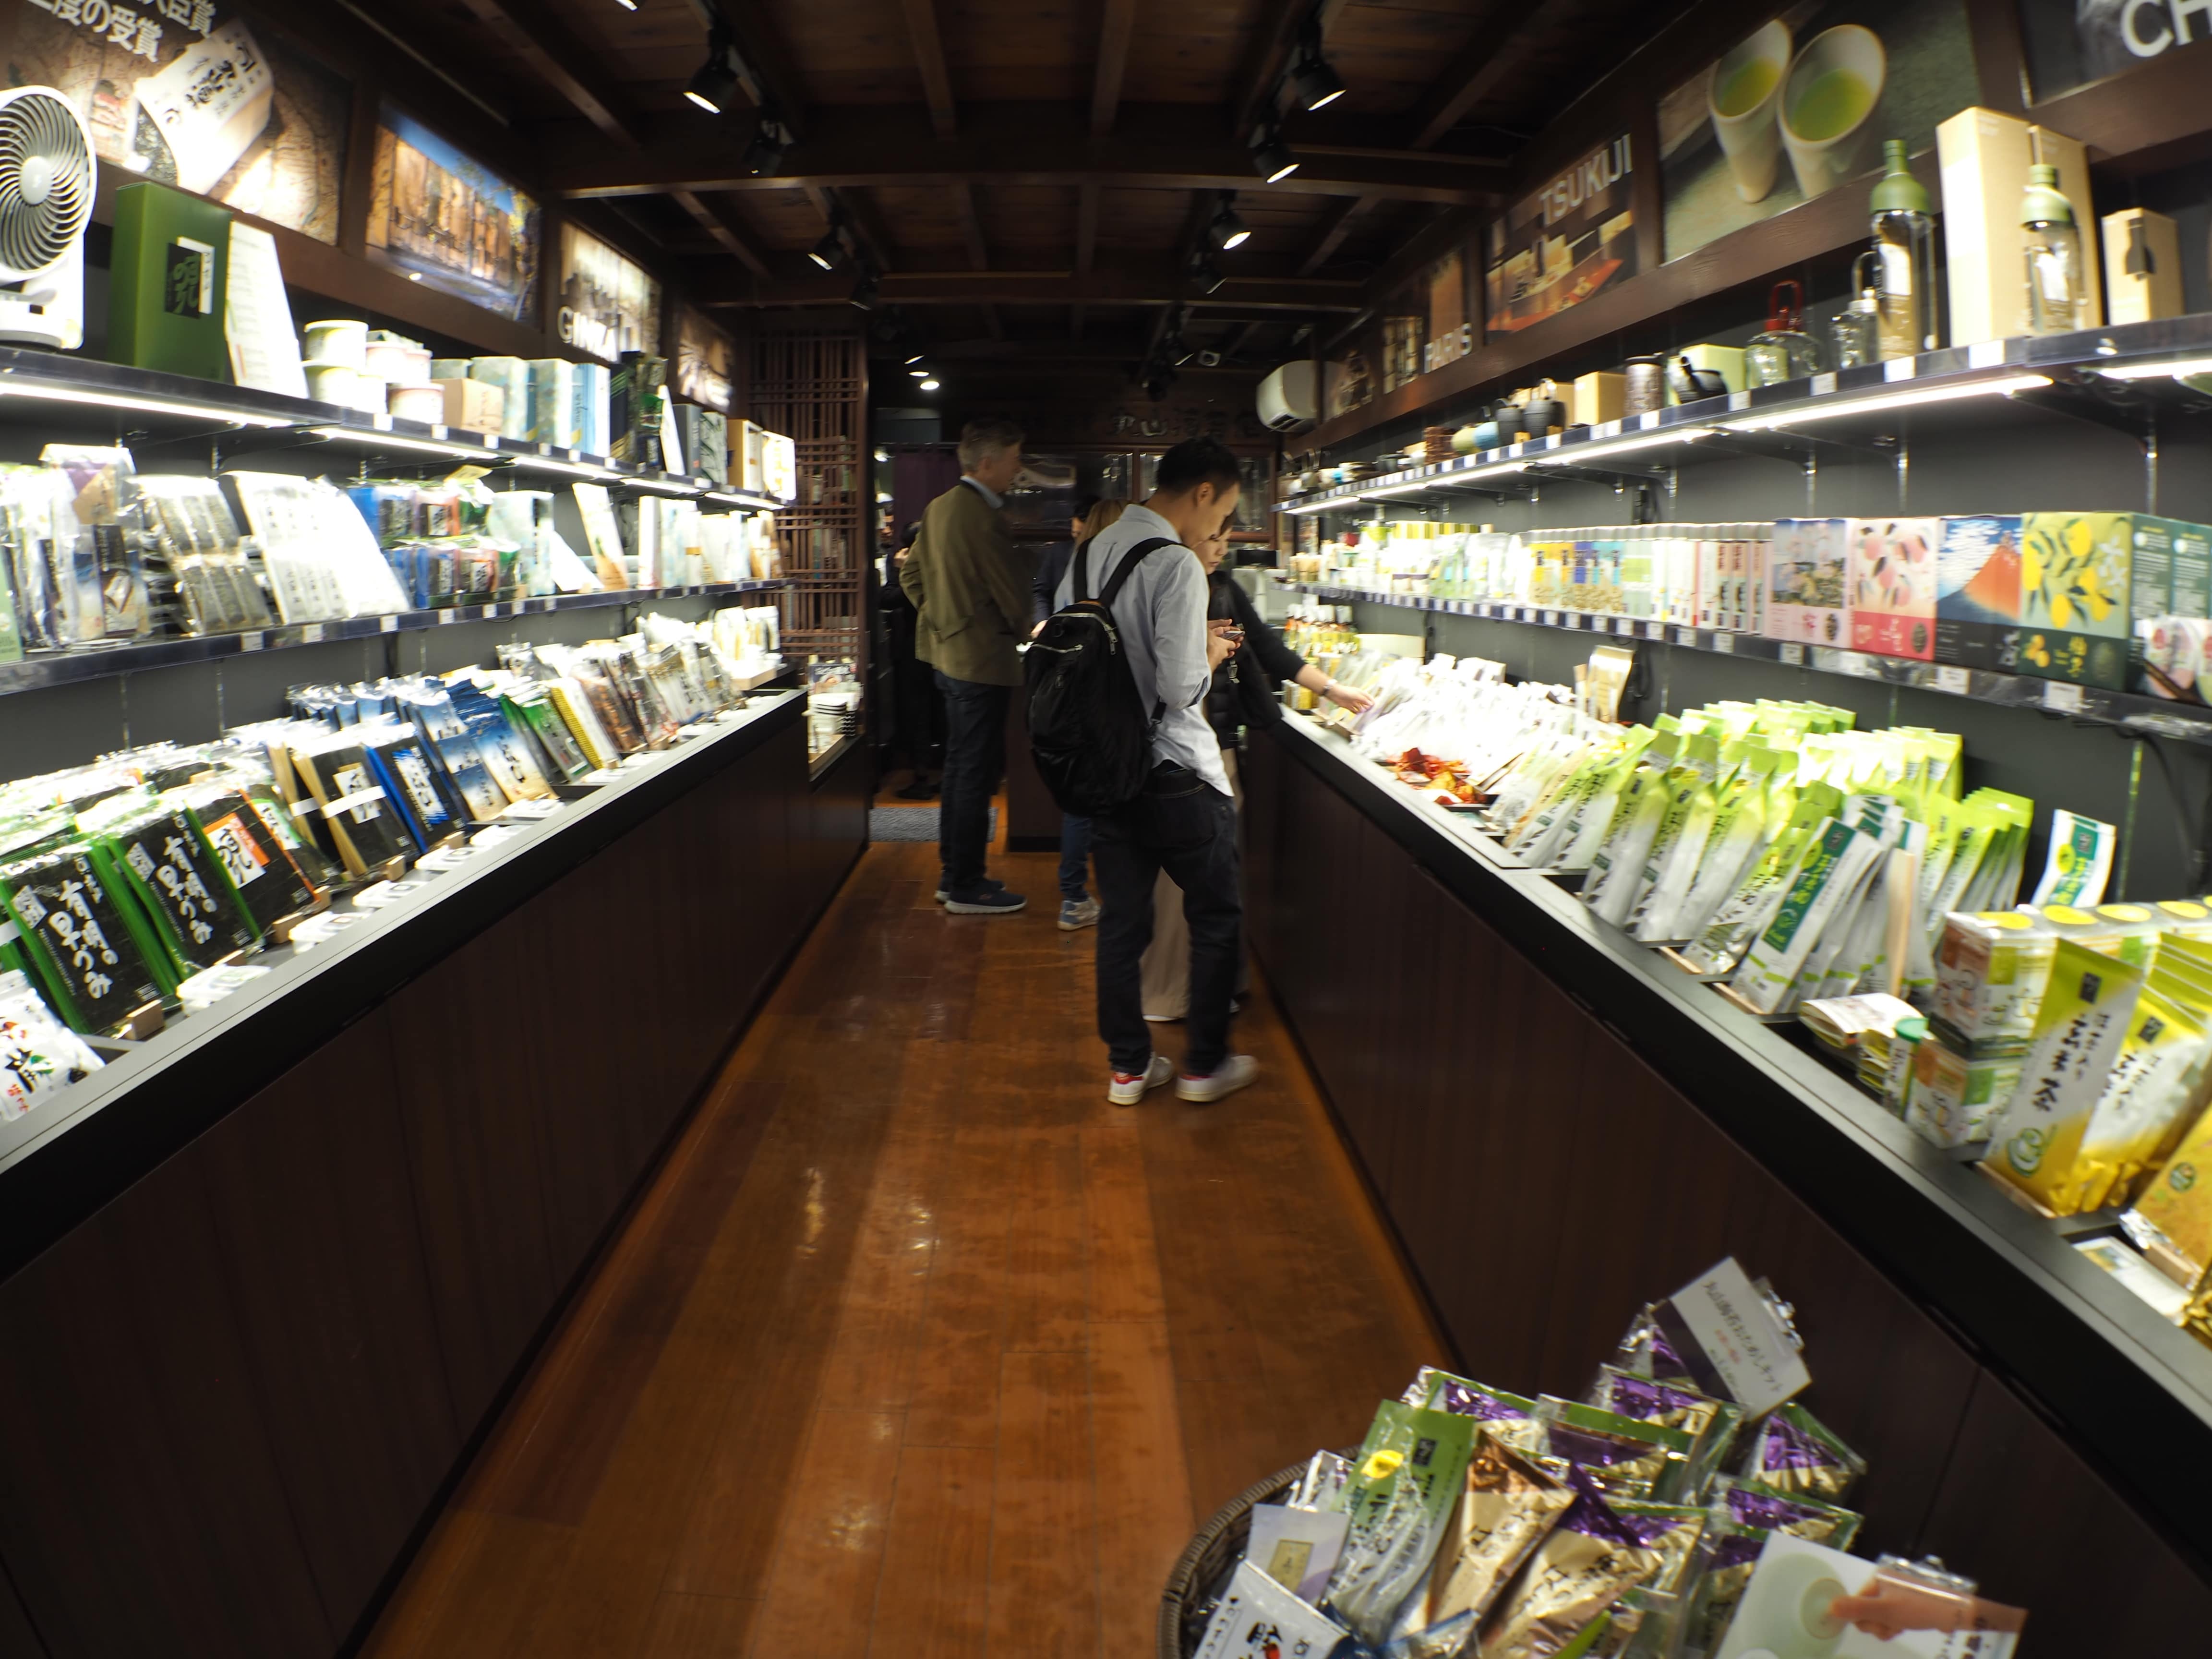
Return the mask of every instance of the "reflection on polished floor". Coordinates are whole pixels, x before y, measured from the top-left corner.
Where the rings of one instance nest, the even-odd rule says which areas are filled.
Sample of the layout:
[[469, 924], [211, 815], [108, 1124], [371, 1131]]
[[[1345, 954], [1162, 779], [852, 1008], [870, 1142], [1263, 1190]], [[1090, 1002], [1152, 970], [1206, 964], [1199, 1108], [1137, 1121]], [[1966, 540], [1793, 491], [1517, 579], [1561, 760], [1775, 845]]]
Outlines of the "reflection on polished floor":
[[1357, 1441], [1376, 1401], [1443, 1352], [1264, 993], [1251, 999], [1238, 1033], [1265, 1068], [1261, 1085], [1212, 1109], [1182, 1106], [1163, 1091], [1134, 1112], [1109, 1107], [1091, 1017], [1091, 935], [1055, 930], [1051, 857], [1020, 854], [995, 866], [1033, 901], [1021, 919], [947, 918], [933, 902], [934, 847], [882, 843], [867, 852], [510, 1405], [365, 1646], [372, 1659], [716, 1659], [757, 1656], [1139, 1659], [1152, 1653], [1160, 1585], [1197, 1522], [1249, 1483], [1320, 1446]]

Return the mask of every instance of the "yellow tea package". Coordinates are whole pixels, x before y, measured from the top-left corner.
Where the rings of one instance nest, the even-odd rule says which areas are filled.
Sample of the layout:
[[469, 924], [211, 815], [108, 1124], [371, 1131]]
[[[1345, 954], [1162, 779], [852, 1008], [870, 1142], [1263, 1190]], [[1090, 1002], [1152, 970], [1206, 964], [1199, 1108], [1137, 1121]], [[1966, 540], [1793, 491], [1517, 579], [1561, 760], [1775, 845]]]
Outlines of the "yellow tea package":
[[2203, 1283], [2212, 1267], [2212, 1109], [2203, 1113], [2122, 1218], [2124, 1227], [2153, 1263], [2185, 1290]]
[[1960, 1050], [1940, 1031], [1932, 1031], [1910, 1050], [1911, 1082], [1903, 1101], [1905, 1119], [1934, 1144], [1948, 1147], [1978, 1144], [1989, 1140], [1994, 1120], [2009, 1103], [2021, 1079], [2025, 1060], [2021, 1054], [1975, 1054]]
[[2057, 946], [2051, 977], [2037, 1020], [2033, 1043], [2010, 1103], [1991, 1127], [1992, 1152], [1983, 1167], [2017, 1188], [2038, 1206], [2058, 1214], [2075, 1213], [2082, 1206], [2081, 1150], [2090, 1121], [2129, 1036], [2145, 978], [2141, 968], [2100, 954], [2076, 939], [2062, 938]]

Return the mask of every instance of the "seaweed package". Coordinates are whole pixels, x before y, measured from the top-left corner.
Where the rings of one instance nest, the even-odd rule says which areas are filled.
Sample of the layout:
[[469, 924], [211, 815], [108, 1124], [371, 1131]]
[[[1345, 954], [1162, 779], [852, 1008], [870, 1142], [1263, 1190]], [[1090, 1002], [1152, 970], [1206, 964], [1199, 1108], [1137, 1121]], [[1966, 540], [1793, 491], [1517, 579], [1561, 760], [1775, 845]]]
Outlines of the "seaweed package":
[[1324, 1605], [1370, 1645], [1380, 1645], [1389, 1632], [1394, 1616], [1430, 1568], [1453, 1506], [1459, 1499], [1475, 1435], [1473, 1419], [1388, 1401], [1380, 1405], [1355, 1465], [1346, 1506], [1350, 1522], [1343, 1552], [1329, 1581]]
[[60, 1023], [20, 970], [0, 971], [0, 1121], [12, 1121], [26, 1115], [52, 1094], [102, 1066], [102, 1060], [80, 1037]]
[[321, 896], [300, 870], [270, 821], [248, 798], [234, 790], [216, 789], [186, 795], [187, 809], [239, 902], [264, 933], [280, 921], [312, 908]]
[[140, 903], [184, 978], [215, 964], [222, 958], [258, 947], [259, 931], [230, 891], [217, 860], [181, 810], [163, 805], [152, 811], [132, 813], [106, 829], [94, 843], [112, 877], [127, 886]]
[[1422, 1367], [1404, 1401], [1474, 1419], [1480, 1427], [1504, 1443], [1531, 1456], [1541, 1456], [1545, 1449], [1544, 1434], [1534, 1401], [1428, 1367]]
[[1660, 1572], [1668, 1564], [1660, 1550], [1648, 1547], [1613, 1509], [1585, 1469], [1569, 1471], [1577, 1497], [1497, 1603], [1474, 1652], [1484, 1659], [1542, 1659], [1588, 1650], [1578, 1646], [1622, 1597]]
[[541, 799], [553, 793], [533, 752], [534, 741], [516, 730], [497, 702], [477, 686], [459, 681], [451, 687], [453, 708], [475, 741], [484, 768], [509, 800]]
[[507, 798], [485, 767], [476, 740], [455, 709], [449, 691], [441, 685], [406, 688], [398, 694], [400, 706], [436, 757], [456, 811], [478, 824], [498, 817], [507, 805]]
[[1809, 1497], [1828, 1504], [1840, 1504], [1866, 1471], [1866, 1461], [1800, 1405], [1790, 1401], [1767, 1414], [1753, 1429], [1738, 1474], [1769, 1490], [1788, 1495]]
[[1612, 1364], [1601, 1367], [1590, 1395], [1590, 1403], [1621, 1416], [1689, 1433], [1693, 1440], [1685, 1490], [1700, 1492], [1730, 1449], [1744, 1414], [1741, 1406], [1680, 1384], [1638, 1376]]
[[360, 744], [349, 732], [313, 743], [300, 743], [291, 749], [294, 763], [312, 793], [349, 872], [358, 878], [377, 874], [409, 850], [405, 830]]
[[160, 1000], [167, 988], [137, 933], [140, 923], [127, 909], [130, 901], [102, 878], [88, 845], [74, 842], [46, 855], [0, 871], [0, 886], [52, 1007], [75, 1031], [115, 1036], [126, 1030], [146, 1005]]
[[152, 605], [143, 556], [148, 540], [132, 455], [128, 449], [47, 444], [40, 459], [65, 481], [77, 533], [72, 551], [77, 580], [82, 583], [88, 556], [96, 591], [97, 626], [88, 617], [81, 619], [79, 638], [141, 637], [153, 631]]
[[1609, 1498], [1668, 1503], [1684, 1491], [1688, 1483], [1695, 1437], [1680, 1430], [1647, 1423], [1585, 1404], [1547, 1395], [1539, 1401], [1539, 1415], [1546, 1428], [1547, 1455], [1584, 1469]]
[[1573, 1504], [1575, 1492], [1486, 1431], [1479, 1436], [1468, 1467], [1465, 1490], [1438, 1553], [1424, 1624], [1433, 1626], [1463, 1614], [1478, 1623], [1504, 1589]]
[[562, 783], [572, 783], [592, 769], [592, 763], [568, 726], [538, 687], [518, 687], [501, 693], [500, 702], [511, 724], [526, 725]]
[[394, 805], [418, 851], [426, 852], [453, 833], [458, 825], [451, 805], [435, 784], [435, 767], [419, 733], [389, 719], [360, 729], [360, 743], [388, 800]]

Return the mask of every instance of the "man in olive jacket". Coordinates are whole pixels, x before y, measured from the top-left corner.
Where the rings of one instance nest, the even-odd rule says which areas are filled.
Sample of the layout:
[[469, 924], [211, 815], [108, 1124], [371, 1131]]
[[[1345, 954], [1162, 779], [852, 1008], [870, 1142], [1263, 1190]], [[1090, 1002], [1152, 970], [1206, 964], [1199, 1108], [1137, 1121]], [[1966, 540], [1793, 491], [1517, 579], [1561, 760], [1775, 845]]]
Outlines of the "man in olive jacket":
[[940, 900], [952, 914], [996, 915], [1019, 913], [1026, 901], [985, 876], [989, 804], [1005, 765], [1004, 737], [1012, 690], [1024, 680], [1017, 645], [1028, 633], [1032, 602], [1030, 570], [1006, 533], [1000, 514], [1004, 494], [1021, 471], [1024, 433], [1004, 422], [975, 422], [964, 428], [958, 447], [963, 479], [925, 510], [921, 535], [901, 568], [900, 584], [917, 610], [915, 654], [933, 666], [945, 707], [945, 737], [940, 802]]

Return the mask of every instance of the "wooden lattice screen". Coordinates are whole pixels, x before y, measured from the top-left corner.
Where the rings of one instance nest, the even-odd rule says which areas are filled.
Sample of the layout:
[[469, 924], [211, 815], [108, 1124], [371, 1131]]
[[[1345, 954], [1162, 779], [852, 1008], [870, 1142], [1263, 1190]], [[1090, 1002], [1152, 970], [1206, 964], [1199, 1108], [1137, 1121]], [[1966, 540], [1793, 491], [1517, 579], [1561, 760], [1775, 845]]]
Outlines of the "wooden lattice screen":
[[864, 578], [869, 545], [866, 342], [857, 335], [763, 332], [752, 341], [751, 418], [769, 429], [790, 435], [796, 444], [799, 495], [776, 519], [785, 572], [791, 581], [781, 601], [784, 653], [794, 661], [808, 654], [850, 659], [865, 676]]

